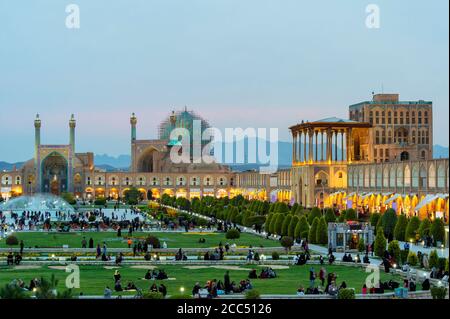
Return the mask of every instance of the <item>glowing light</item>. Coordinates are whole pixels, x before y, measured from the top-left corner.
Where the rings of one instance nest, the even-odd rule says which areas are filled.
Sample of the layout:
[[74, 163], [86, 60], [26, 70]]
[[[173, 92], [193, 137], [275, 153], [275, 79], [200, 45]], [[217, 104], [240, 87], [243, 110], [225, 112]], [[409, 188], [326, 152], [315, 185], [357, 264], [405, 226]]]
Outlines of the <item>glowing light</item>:
[[185, 289], [184, 287], [180, 287], [180, 292], [183, 293], [184, 293]]

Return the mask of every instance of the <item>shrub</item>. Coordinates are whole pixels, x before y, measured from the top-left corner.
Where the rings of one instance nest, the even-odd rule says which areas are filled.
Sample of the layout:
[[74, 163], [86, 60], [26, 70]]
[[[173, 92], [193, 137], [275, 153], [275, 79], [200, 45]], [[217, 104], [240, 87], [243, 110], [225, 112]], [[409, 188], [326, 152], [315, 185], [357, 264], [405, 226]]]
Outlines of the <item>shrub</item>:
[[400, 215], [397, 221], [396, 225], [394, 229], [394, 238], [399, 241], [404, 241], [405, 239], [405, 234], [408, 223], [407, 217], [404, 215]]
[[443, 241], [444, 243], [445, 233], [445, 229], [443, 220], [440, 218], [436, 218], [434, 222], [432, 223], [431, 228], [431, 235], [433, 236], [434, 242], [435, 243], [438, 241], [442, 243]]
[[319, 244], [326, 245], [328, 242], [328, 229], [327, 224], [324, 217], [322, 217], [319, 222], [318, 225], [316, 232], [316, 243]]
[[348, 288], [343, 288], [339, 290], [338, 295], [338, 299], [355, 299], [355, 293], [354, 289]]
[[278, 235], [282, 235], [282, 227], [285, 214], [279, 213], [275, 221], [274, 233]]
[[411, 251], [410, 251], [407, 258], [407, 263], [412, 266], [417, 266], [417, 263], [418, 265], [419, 260], [416, 253], [415, 253]]
[[445, 287], [435, 287], [431, 288], [431, 294], [433, 299], [445, 299], [447, 292], [447, 288]]
[[260, 299], [260, 295], [261, 296], [259, 291], [255, 289], [250, 289], [252, 290], [248, 290], [245, 294], [245, 299]]
[[311, 226], [315, 218], [321, 218], [322, 216], [322, 214], [319, 208], [315, 207], [314, 207], [308, 215], [308, 222]]
[[401, 257], [401, 255], [399, 243], [397, 240], [394, 240], [390, 242], [388, 246], [388, 251], [390, 255], [394, 257], [395, 261], [398, 263], [400, 263]]
[[427, 218], [425, 218], [421, 223], [418, 231], [421, 238], [423, 238], [427, 236], [431, 235], [431, 223], [429, 219]]
[[288, 230], [292, 217], [293, 216], [289, 214], [285, 216], [282, 224], [281, 235], [286, 236], [288, 235]]
[[150, 235], [146, 238], [146, 243], [150, 246], [151, 244], [153, 248], [159, 248], [161, 247], [159, 239], [157, 237]]
[[372, 215], [371, 213], [370, 220], [370, 224], [375, 227], [375, 231], [377, 231], [376, 227], [380, 218], [381, 215], [378, 213], [373, 213]]
[[5, 241], [6, 245], [11, 245], [9, 246], [18, 245], [19, 243], [19, 242], [16, 236], [14, 235], [9, 235], [6, 239]]
[[96, 216], [92, 214], [90, 216], [89, 214], [88, 221], [91, 222], [95, 222], [96, 220]]
[[388, 209], [383, 215], [381, 218], [382, 222], [382, 226], [384, 231], [384, 236], [390, 240], [392, 239], [394, 235], [394, 231], [397, 220], [397, 216], [395, 210], [391, 209]]
[[280, 257], [278, 252], [274, 251], [272, 253], [272, 260], [279, 260]]
[[430, 253], [429, 258], [429, 267], [432, 268], [434, 267], [439, 268], [439, 257], [436, 249], [435, 249]]
[[270, 230], [270, 226], [274, 216], [274, 213], [269, 213], [266, 220], [264, 226], [264, 230], [265, 228], [266, 232], [271, 232]]
[[313, 222], [309, 231], [308, 240], [311, 243], [315, 244], [316, 242], [317, 230], [319, 222], [319, 218], [317, 217], [316, 217]]
[[144, 299], [164, 299], [164, 297], [162, 293], [158, 292], [145, 292], [142, 297]]
[[336, 221], [336, 216], [333, 209], [329, 208], [327, 209], [326, 210], [325, 215], [325, 219], [327, 223], [334, 222]]
[[232, 240], [239, 239], [240, 237], [240, 233], [237, 229], [233, 228], [228, 230], [225, 237], [228, 239]]
[[307, 238], [308, 236], [310, 227], [307, 220], [305, 216], [301, 216], [298, 223], [297, 224], [294, 233], [295, 238]]
[[416, 235], [420, 226], [420, 221], [418, 217], [417, 216], [413, 216], [410, 220], [406, 229], [405, 236], [405, 240], [408, 241], [412, 240], [415, 241], [416, 237]]
[[365, 251], [365, 247], [366, 249], [364, 239], [361, 237], [358, 242], [358, 251], [361, 252]]
[[407, 259], [409, 252], [408, 250], [401, 250], [400, 253], [400, 261], [402, 265], [406, 263], [407, 261]]
[[383, 229], [379, 228], [375, 239], [374, 248], [374, 252], [376, 256], [381, 257], [383, 256], [386, 249], [386, 243], [387, 243], [386, 239], [384, 235]]
[[299, 221], [299, 220], [298, 216], [294, 215], [291, 219], [288, 229], [288, 234], [287, 234], [289, 237], [296, 238], [295, 234], [295, 230], [297, 225]]
[[28, 299], [29, 297], [25, 291], [24, 289], [20, 288], [17, 284], [9, 283], [4, 286], [0, 288], [0, 299]]
[[357, 215], [355, 210], [351, 208], [347, 210], [345, 214], [345, 220], [350, 221], [356, 221], [357, 219]]
[[104, 206], [106, 203], [106, 198], [102, 197], [98, 198], [96, 198], [94, 202], [95, 205], [100, 206]]
[[287, 236], [283, 236], [280, 241], [281, 245], [282, 246], [288, 251], [293, 246], [294, 242], [292, 237]]

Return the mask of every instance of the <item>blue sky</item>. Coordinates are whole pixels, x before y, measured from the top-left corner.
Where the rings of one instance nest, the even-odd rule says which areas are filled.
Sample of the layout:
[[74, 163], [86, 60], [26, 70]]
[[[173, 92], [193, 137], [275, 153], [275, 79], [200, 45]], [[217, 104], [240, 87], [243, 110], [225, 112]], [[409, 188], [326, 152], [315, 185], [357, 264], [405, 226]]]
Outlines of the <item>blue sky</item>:
[[[201, 114], [217, 127], [279, 127], [281, 140], [290, 140], [288, 127], [302, 120], [314, 120], [330, 116], [347, 117], [348, 105], [369, 99], [372, 91], [398, 92], [402, 100], [432, 100], [434, 104], [435, 143], [448, 146], [449, 86], [448, 0], [422, 1], [400, 0], [370, 1], [228, 0], [42, 0], [36, 1], [0, 0], [0, 160], [15, 161], [30, 159], [33, 154], [33, 120], [36, 113], [41, 113], [43, 143], [68, 143], [68, 122], [71, 112], [77, 116], [77, 151], [91, 151], [116, 155], [129, 153], [129, 114], [135, 111], [138, 117], [138, 138], [156, 138], [157, 125], [172, 109], [189, 108]], [[71, 3], [79, 4], [81, 28], [77, 30], [65, 28], [65, 6]], [[371, 3], [379, 5], [381, 12], [381, 29], [367, 29], [365, 6]]]

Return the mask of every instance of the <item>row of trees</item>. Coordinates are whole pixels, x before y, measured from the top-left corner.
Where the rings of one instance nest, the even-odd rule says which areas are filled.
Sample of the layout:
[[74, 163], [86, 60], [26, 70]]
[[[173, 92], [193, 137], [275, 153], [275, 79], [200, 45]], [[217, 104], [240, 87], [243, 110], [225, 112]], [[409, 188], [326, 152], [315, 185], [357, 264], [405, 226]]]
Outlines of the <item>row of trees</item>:
[[423, 219], [422, 221], [416, 216], [409, 218], [405, 215], [397, 215], [393, 209], [388, 209], [383, 215], [376, 213], [372, 214], [370, 218], [371, 224], [376, 226], [376, 234], [381, 228], [384, 236], [389, 242], [393, 240], [404, 241], [416, 241], [416, 239], [423, 239], [427, 237], [432, 237], [435, 245], [438, 242], [443, 242], [445, 237], [445, 227], [444, 222], [441, 218], [437, 218], [432, 222], [427, 218]]

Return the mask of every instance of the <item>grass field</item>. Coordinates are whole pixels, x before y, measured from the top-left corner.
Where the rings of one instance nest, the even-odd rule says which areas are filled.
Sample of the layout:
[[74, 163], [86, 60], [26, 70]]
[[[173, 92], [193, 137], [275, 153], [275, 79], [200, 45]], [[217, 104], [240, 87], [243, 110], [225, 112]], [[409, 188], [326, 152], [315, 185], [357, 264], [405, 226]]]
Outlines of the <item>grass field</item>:
[[[67, 244], [71, 248], [81, 248], [81, 242], [84, 236], [88, 242], [91, 237], [94, 241], [94, 247], [99, 243], [106, 242], [107, 246], [111, 248], [127, 248], [127, 238], [128, 234], [126, 232], [122, 233], [122, 237], [117, 237], [117, 232], [90, 232], [86, 233], [76, 232], [65, 233], [43, 232], [16, 232], [15, 235], [19, 240], [23, 240], [26, 248], [31, 247], [45, 248], [48, 247], [52, 248], [56, 247], [60, 248]], [[202, 234], [196, 233], [181, 233], [159, 232], [153, 232], [151, 235], [158, 237], [161, 243], [166, 242], [169, 248], [204, 248], [217, 247], [220, 241], [224, 246], [226, 242], [234, 243], [238, 246], [250, 246], [257, 247], [261, 246], [268, 247], [279, 247], [280, 245], [277, 241], [269, 240], [250, 234], [242, 233], [240, 238], [234, 241], [227, 240], [224, 233], [206, 233]], [[133, 238], [145, 238], [151, 233], [133, 232]], [[0, 248], [10, 247], [5, 244], [5, 240], [0, 240]], [[205, 238], [206, 242], [202, 244], [198, 242], [200, 238]]]
[[[158, 286], [161, 281], [166, 285], [169, 294], [179, 294], [181, 286], [185, 288], [186, 293], [190, 293], [193, 286], [197, 281], [202, 285], [211, 279], [223, 280], [226, 269], [218, 269], [209, 267], [202, 269], [189, 269], [182, 265], [165, 265], [160, 267], [165, 270], [169, 278], [176, 278], [172, 280], [157, 281]], [[300, 284], [306, 289], [309, 285], [309, 265], [303, 266], [289, 266], [289, 269], [275, 269], [279, 278], [269, 279], [252, 279], [253, 286], [263, 294], [295, 294]], [[113, 289], [114, 285], [113, 276], [115, 269], [106, 269], [102, 266], [80, 266], [80, 289], [74, 289], [75, 295], [79, 295], [81, 291], [84, 295], [102, 295], [106, 285]], [[4, 266], [0, 268], [0, 287], [15, 279], [23, 279], [28, 286], [31, 278], [43, 276], [49, 278], [53, 273], [59, 280], [58, 286], [64, 290], [65, 277], [69, 274], [64, 272], [64, 266], [61, 270], [49, 269], [47, 265], [36, 269], [16, 269]], [[361, 293], [361, 288], [368, 274], [363, 268], [340, 266], [325, 266], [327, 272], [335, 272], [338, 277], [337, 282], [339, 286], [344, 280], [348, 287], [355, 288], [357, 293]], [[131, 266], [124, 266], [118, 268], [122, 276], [122, 286], [126, 285], [131, 280], [140, 288], [147, 292], [153, 281], [142, 280], [147, 269], [138, 269]], [[249, 269], [256, 268], [259, 275], [261, 266], [231, 266], [230, 274], [231, 280], [237, 283], [241, 280], [247, 278]], [[393, 275], [381, 273], [381, 281], [392, 279]], [[315, 271], [319, 272], [320, 266], [314, 265]], [[393, 278], [400, 282], [400, 277]], [[114, 294], [131, 294], [127, 292]], [[316, 280], [316, 285], [319, 285], [319, 280]]]

